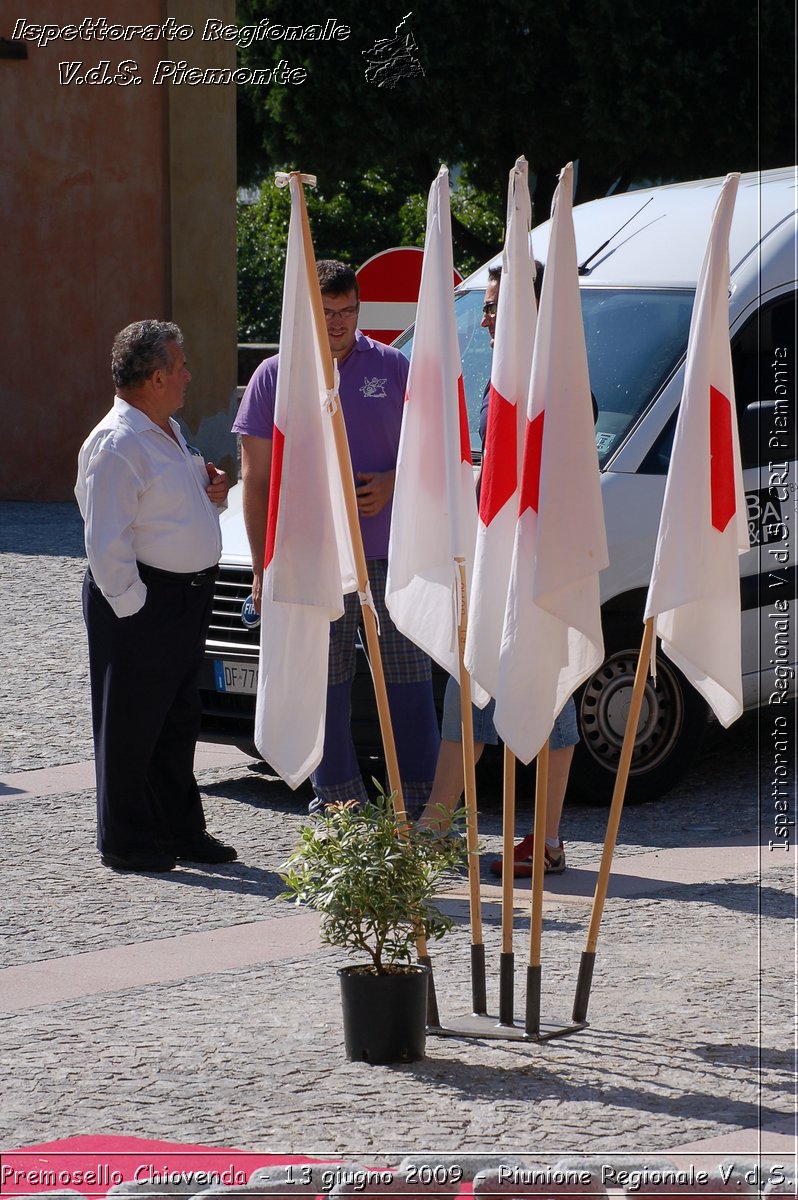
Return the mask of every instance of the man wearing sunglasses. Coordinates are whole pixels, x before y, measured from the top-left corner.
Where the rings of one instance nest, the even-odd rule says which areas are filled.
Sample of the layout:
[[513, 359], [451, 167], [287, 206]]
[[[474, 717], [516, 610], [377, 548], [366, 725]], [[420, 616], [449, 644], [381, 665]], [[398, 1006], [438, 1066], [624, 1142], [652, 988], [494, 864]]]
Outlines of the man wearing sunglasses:
[[[355, 271], [339, 261], [323, 260], [317, 263], [328, 341], [339, 372], [339, 391], [356, 485], [360, 523], [370, 583], [379, 622], [382, 657], [405, 801], [409, 814], [417, 814], [430, 794], [440, 743], [428, 657], [395, 629], [384, 603], [392, 498], [409, 362], [399, 351], [368, 338], [358, 329], [359, 293]], [[361, 605], [356, 594], [344, 596], [345, 615], [331, 625], [324, 756], [312, 779], [315, 794], [310, 811], [351, 799], [364, 802], [367, 796], [350, 730], [351, 694], [356, 665], [356, 641]], [[260, 612], [278, 358], [274, 356], [259, 365], [243, 396], [233, 431], [241, 436], [244, 517], [252, 555], [254, 575], [253, 599]]]

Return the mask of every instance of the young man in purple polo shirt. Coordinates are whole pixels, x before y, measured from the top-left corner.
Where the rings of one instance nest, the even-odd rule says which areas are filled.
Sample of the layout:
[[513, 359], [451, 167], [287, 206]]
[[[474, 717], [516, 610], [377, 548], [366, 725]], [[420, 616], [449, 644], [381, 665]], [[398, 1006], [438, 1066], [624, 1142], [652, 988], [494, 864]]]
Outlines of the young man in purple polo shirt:
[[[408, 364], [401, 352], [370, 339], [358, 331], [359, 294], [355, 271], [339, 262], [324, 259], [317, 264], [329, 344], [339, 372], [339, 391], [356, 485], [361, 529], [371, 588], [380, 625], [380, 643], [405, 801], [409, 814], [417, 815], [430, 793], [440, 742], [432, 690], [429, 658], [395, 629], [385, 606], [384, 599], [392, 500]], [[356, 660], [355, 644], [361, 606], [356, 594], [345, 596], [345, 615], [331, 625], [324, 757], [312, 777], [315, 795], [311, 812], [331, 803], [368, 798], [350, 733], [351, 692]], [[254, 569], [253, 594], [256, 608], [260, 611], [272, 446], [278, 355], [264, 361], [256, 370], [244, 394], [233, 429], [241, 438], [243, 509]]]

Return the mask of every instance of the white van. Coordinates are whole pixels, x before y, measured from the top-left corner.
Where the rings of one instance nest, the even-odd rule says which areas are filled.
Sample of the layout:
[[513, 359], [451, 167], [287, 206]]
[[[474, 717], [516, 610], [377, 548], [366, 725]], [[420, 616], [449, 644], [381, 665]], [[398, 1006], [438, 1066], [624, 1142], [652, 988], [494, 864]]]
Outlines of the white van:
[[[571, 774], [570, 794], [603, 801], [611, 794], [642, 632], [642, 611], [648, 585], [683, 374], [686, 346], [696, 282], [722, 178], [628, 192], [575, 207], [574, 218], [591, 386], [600, 410], [595, 427], [611, 565], [601, 576], [606, 660], [576, 698], [582, 738]], [[796, 507], [796, 167], [742, 176], [730, 235], [730, 328], [738, 417], [752, 548], [741, 560], [744, 696], [746, 707], [789, 704], [795, 695]], [[223, 522], [224, 552], [203, 682], [204, 736], [251, 746], [258, 635], [244, 630], [239, 611], [251, 588], [249, 556], [237, 487]], [[705, 704], [664, 655], [660, 655], [656, 688], [649, 679], [637, 737], [628, 798], [652, 798], [669, 789], [685, 771], [700, 746], [708, 716]], [[500, 261], [498, 255], [457, 288], [456, 311], [473, 445], [478, 457], [478, 414], [491, 360], [488, 336], [479, 322], [489, 266]], [[365, 662], [362, 687], [356, 690], [353, 715], [356, 743], [373, 753], [379, 741]], [[546, 264], [549, 222], [532, 230], [533, 254]], [[412, 326], [395, 344], [410, 357]]]

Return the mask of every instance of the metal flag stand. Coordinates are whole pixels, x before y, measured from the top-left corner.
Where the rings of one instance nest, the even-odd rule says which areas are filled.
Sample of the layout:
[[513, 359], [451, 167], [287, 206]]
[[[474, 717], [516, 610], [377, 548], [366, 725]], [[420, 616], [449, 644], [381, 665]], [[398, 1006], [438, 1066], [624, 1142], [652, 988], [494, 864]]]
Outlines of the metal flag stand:
[[[546, 796], [548, 765], [548, 742], [537, 757], [537, 772], [529, 955], [525, 1018], [523, 1023], [513, 1019], [512, 876], [507, 870], [502, 873], [502, 952], [500, 963], [500, 1000], [498, 1017], [476, 1013], [447, 1022], [447, 1026], [427, 1029], [429, 1033], [441, 1036], [513, 1040], [539, 1043], [574, 1033], [588, 1027], [587, 1014], [599, 931], [632, 757], [654, 637], [653, 617], [644, 622], [643, 635], [597, 881], [585, 949], [582, 953], [571, 1019], [542, 1021], [540, 1015], [542, 905]], [[512, 861], [515, 802], [515, 759], [505, 746], [503, 840], [504, 862]]]
[[[429, 1027], [427, 1033], [438, 1036], [540, 1043], [577, 1032], [587, 1026], [587, 1020], [541, 1020], [540, 1007], [542, 910], [546, 805], [548, 773], [548, 741], [537, 756], [537, 769], [533, 867], [531, 897], [530, 940], [525, 1013], [523, 1022], [514, 1020], [513, 876], [511, 871], [502, 871], [502, 952], [500, 958], [500, 992], [498, 1016], [476, 1011], [446, 1022], [445, 1026]], [[504, 769], [503, 863], [512, 863], [515, 807], [515, 756], [505, 746]]]

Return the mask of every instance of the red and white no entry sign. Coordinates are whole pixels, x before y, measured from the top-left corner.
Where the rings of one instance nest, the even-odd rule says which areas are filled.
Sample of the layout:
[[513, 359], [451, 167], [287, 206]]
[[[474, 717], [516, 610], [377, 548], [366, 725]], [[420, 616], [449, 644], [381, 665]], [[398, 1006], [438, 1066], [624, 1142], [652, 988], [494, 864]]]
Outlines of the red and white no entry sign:
[[[392, 248], [376, 254], [360, 267], [357, 273], [361, 304], [359, 326], [369, 336], [386, 344], [392, 342], [415, 318], [423, 259], [423, 250], [419, 248]], [[462, 276], [454, 271], [453, 287], [462, 282]]]

